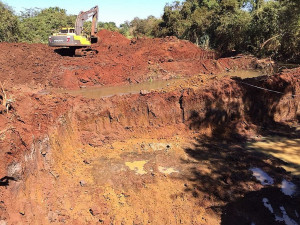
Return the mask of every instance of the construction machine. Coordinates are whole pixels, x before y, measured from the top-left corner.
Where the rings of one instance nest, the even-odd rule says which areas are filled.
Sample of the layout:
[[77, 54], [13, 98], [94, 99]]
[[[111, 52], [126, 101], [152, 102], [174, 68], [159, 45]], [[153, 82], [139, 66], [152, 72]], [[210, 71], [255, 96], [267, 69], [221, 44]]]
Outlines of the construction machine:
[[[92, 43], [97, 43], [98, 39], [96, 35], [97, 31], [98, 13], [98, 5], [85, 12], [80, 12], [76, 19], [75, 28], [62, 28], [59, 33], [55, 33], [49, 37], [48, 45], [52, 47], [58, 47], [69, 48], [74, 55], [79, 56], [93, 55], [97, 53], [97, 51], [92, 49], [91, 46]], [[87, 37], [83, 35], [83, 28], [84, 22], [90, 18], [91, 16], [92, 18], [91, 34]]]

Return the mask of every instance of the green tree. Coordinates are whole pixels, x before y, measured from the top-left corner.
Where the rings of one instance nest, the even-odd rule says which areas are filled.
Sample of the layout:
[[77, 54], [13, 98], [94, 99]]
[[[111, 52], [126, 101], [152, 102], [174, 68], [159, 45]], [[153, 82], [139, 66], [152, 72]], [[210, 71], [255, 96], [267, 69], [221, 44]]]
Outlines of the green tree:
[[60, 28], [65, 27], [74, 27], [76, 16], [73, 15], [69, 16], [66, 14], [66, 10], [56, 7], [52, 7], [45, 9], [41, 10], [36, 8], [32, 9], [27, 9], [21, 13], [21, 18], [20, 27], [21, 33], [20, 37], [21, 41], [33, 43], [45, 43], [48, 41], [48, 37], [53, 33], [59, 31]]
[[19, 23], [18, 19], [14, 14], [12, 10], [6, 5], [1, 2], [0, 3], [0, 42], [5, 42], [3, 41], [10, 42], [14, 42], [18, 41], [19, 32]]
[[133, 36], [131, 35], [130, 30], [130, 23], [129, 21], [125, 21], [124, 23], [120, 25], [119, 32], [123, 35], [129, 38]]
[[134, 18], [130, 23], [130, 29], [129, 29], [131, 36], [144, 36], [153, 37], [154, 28], [157, 24], [158, 19], [153, 16], [149, 16], [149, 17], [145, 19], [141, 19], [137, 17]]
[[187, 0], [180, 3], [178, 1], [171, 4], [167, 4], [164, 9], [162, 20], [154, 29], [154, 34], [161, 37], [170, 35], [174, 35], [180, 38], [186, 39], [206, 48], [210, 47], [219, 50], [221, 54], [226, 54], [234, 50], [237, 52], [251, 52], [259, 56], [270, 56], [279, 59], [299, 61], [300, 47], [300, 0], [203, 0]]
[[252, 17], [251, 21], [250, 30], [251, 46], [256, 53], [262, 56], [273, 54], [277, 53], [279, 44], [278, 40], [279, 40], [280, 33], [279, 16], [280, 6], [279, 2], [272, 1], [267, 3], [262, 7], [252, 12]]
[[186, 30], [188, 26], [190, 25], [185, 23], [186, 21], [181, 13], [182, 7], [182, 3], [181, 5], [179, 1], [177, 1], [172, 4], [171, 5], [167, 4], [164, 9], [164, 13], [162, 17], [162, 21], [159, 25], [161, 29], [160, 30], [160, 36], [171, 36], [173, 35], [178, 37], [182, 37]]
[[280, 55], [280, 59], [287, 59], [295, 62], [300, 63], [300, 0], [286, 0], [284, 1], [280, 1], [281, 5], [281, 9], [279, 15], [280, 33], [281, 35], [279, 51]]
[[114, 23], [116, 22], [99, 22], [98, 24], [98, 28], [103, 29], [109, 30], [112, 31], [117, 31], [119, 30], [116, 24]]
[[214, 32], [214, 47], [222, 53], [226, 53], [230, 52], [234, 50], [238, 52], [242, 52], [247, 50], [247, 46], [249, 42], [247, 33], [250, 23], [250, 18], [251, 20], [250, 14], [246, 12], [241, 10], [232, 11], [232, 12], [228, 11], [223, 14], [219, 16], [216, 28]]

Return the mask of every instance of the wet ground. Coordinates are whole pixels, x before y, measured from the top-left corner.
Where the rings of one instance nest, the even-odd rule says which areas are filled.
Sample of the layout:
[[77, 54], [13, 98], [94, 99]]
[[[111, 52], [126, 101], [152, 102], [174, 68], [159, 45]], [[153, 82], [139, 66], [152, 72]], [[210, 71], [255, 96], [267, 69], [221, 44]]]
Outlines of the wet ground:
[[[72, 90], [60, 89], [53, 89], [54, 92], [59, 93], [67, 93], [74, 96], [82, 96], [87, 98], [91, 98], [95, 99], [105, 97], [109, 97], [114, 95], [137, 94], [137, 93], [146, 94], [152, 91], [168, 90], [174, 87], [180, 87], [184, 81], [190, 80], [192, 78], [179, 78], [175, 79], [161, 80], [151, 80], [144, 82], [133, 84], [118, 86], [109, 86], [101, 87], [103, 86], [86, 87], [84, 86], [79, 89]], [[224, 77], [222, 76], [238, 77], [243, 79], [257, 77], [265, 75], [263, 71], [259, 70], [238, 70], [234, 71], [226, 72], [215, 75], [220, 78]], [[207, 78], [207, 75], [199, 75], [199, 77], [204, 76]]]
[[261, 70], [238, 70], [234, 71], [230, 71], [222, 73], [219, 75], [223, 76], [238, 77], [243, 79], [248, 78], [258, 77], [263, 75], [267, 75]]
[[148, 81], [140, 83], [120, 86], [116, 86], [94, 87], [82, 87], [81, 89], [73, 90], [54, 90], [55, 92], [62, 93], [67, 93], [74, 96], [81, 96], [89, 98], [96, 98], [109, 97], [115, 95], [133, 94], [140, 93], [140, 92], [145, 94], [152, 90], [160, 90], [166, 87], [173, 85], [179, 79], [172, 79], [170, 80], [160, 80]]

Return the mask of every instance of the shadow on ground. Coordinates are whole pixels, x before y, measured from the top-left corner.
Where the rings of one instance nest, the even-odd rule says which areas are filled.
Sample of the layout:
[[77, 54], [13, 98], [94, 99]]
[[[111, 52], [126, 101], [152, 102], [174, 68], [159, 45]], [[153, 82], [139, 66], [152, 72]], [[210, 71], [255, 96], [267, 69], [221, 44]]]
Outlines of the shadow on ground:
[[0, 179], [0, 186], [6, 186], [4, 187], [9, 186], [10, 181], [15, 181], [17, 180], [13, 177], [6, 176]]
[[[194, 197], [199, 198], [199, 204], [205, 207], [213, 209], [221, 218], [221, 224], [228, 225], [241, 224], [286, 224], [279, 220], [284, 217], [283, 207], [290, 220], [294, 222], [289, 224], [300, 224], [300, 200], [299, 195], [292, 197], [284, 195], [280, 189], [282, 180], [285, 179], [299, 185], [299, 178], [293, 177], [281, 167], [287, 164], [287, 163], [269, 154], [262, 152], [251, 151], [247, 148], [245, 140], [229, 139], [220, 140], [215, 138], [201, 137], [196, 140], [192, 147], [184, 149], [190, 158], [189, 160], [182, 160], [183, 164], [188, 164], [190, 169], [188, 176], [184, 177], [190, 183], [184, 191], [191, 193]], [[274, 180], [274, 185], [268, 186], [263, 186], [253, 177], [252, 173], [249, 169], [255, 167], [260, 168], [270, 175]], [[286, 135], [291, 139], [300, 137], [299, 132], [290, 128], [288, 131], [286, 127], [285, 132], [276, 133], [276, 129], [271, 129], [271, 134]], [[272, 214], [269, 209], [264, 206], [263, 199], [268, 199], [273, 207], [274, 213]], [[276, 216], [278, 221], [274, 220]], [[212, 203], [204, 203], [208, 201]]]
[[54, 50], [54, 52], [62, 56], [65, 56], [74, 57], [75, 53], [75, 48], [70, 48], [66, 47], [68, 48], [58, 48]]
[[[281, 157], [275, 156], [274, 149], [283, 143], [274, 142], [274, 146], [269, 147], [267, 151], [254, 151], [247, 147], [247, 131], [255, 139], [262, 136], [281, 137], [288, 139], [284, 144], [283, 148], [296, 148], [300, 137], [300, 132], [289, 125], [299, 123], [298, 106], [299, 97], [295, 97], [299, 90], [299, 84], [278, 76], [271, 77], [265, 76], [256, 78], [246, 79], [234, 78], [237, 86], [234, 94], [224, 95], [212, 92], [214, 98], [208, 99], [203, 99], [205, 106], [203, 111], [192, 111], [189, 118], [190, 128], [196, 131], [207, 127], [211, 128], [213, 138], [205, 137], [198, 137], [192, 147], [184, 149], [190, 159], [181, 161], [190, 167], [189, 175], [183, 178], [189, 181], [185, 191], [191, 193], [194, 197], [199, 199], [199, 204], [205, 208], [211, 208], [221, 219], [221, 224], [227, 225], [238, 224], [256, 224], [300, 224], [300, 200], [299, 193], [292, 197], [284, 195], [280, 188], [283, 180], [292, 181], [299, 186], [299, 177], [294, 177], [282, 168], [287, 165], [293, 168], [299, 169], [300, 162], [296, 160], [283, 161]], [[254, 178], [249, 168], [258, 167], [270, 175], [274, 180], [274, 184], [269, 186], [263, 186]], [[264, 199], [269, 201], [273, 208], [271, 210], [264, 205]]]

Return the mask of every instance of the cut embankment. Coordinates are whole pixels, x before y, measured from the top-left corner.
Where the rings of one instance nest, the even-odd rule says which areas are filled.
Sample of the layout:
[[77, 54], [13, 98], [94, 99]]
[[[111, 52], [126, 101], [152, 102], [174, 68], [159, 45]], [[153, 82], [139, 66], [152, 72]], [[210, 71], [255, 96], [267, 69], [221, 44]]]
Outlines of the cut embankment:
[[[279, 126], [288, 130], [287, 124], [299, 123], [299, 68], [275, 76], [246, 79], [215, 78], [204, 81], [195, 79], [197, 85], [185, 88], [170, 87], [162, 91], [154, 91], [95, 99], [43, 92], [33, 94], [15, 93], [16, 99], [9, 114], [1, 114], [1, 138], [2, 158], [1, 171], [3, 179], [1, 199], [13, 199], [1, 202], [1, 219], [10, 223], [33, 223], [46, 224], [55, 223], [86, 224], [99, 222], [110, 223], [149, 223], [192, 224], [219, 224], [221, 219], [220, 211], [213, 211], [212, 207], [222, 207], [230, 202], [224, 209], [230, 212], [235, 210], [244, 194], [253, 191], [265, 198], [271, 199], [270, 194], [260, 192], [261, 184], [253, 181], [250, 167], [267, 169], [276, 182], [288, 181], [292, 178], [279, 168], [280, 162], [273, 158], [251, 154], [239, 143], [231, 143], [226, 136], [239, 141], [244, 137], [251, 137], [273, 126]], [[192, 139], [201, 134], [223, 141], [216, 142]], [[252, 201], [255, 196], [250, 195], [248, 199]], [[284, 207], [294, 208], [293, 204]], [[289, 197], [282, 197], [282, 201]], [[189, 146], [183, 146], [188, 142]], [[295, 220], [294, 214], [291, 218]]]

